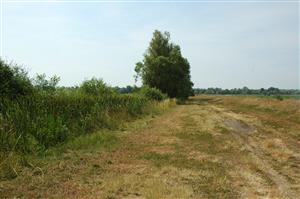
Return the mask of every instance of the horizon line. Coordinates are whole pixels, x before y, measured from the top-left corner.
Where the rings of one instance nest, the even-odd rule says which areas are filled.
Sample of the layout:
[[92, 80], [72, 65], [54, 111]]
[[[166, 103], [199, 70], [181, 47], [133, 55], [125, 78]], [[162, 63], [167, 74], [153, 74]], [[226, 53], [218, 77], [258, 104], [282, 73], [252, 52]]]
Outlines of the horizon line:
[[38, 0], [23, 0], [25, 1], [19, 0], [1, 0], [2, 3], [300, 3], [300, 1], [298, 0], [285, 0], [287, 1], [281, 0], [278, 1], [274, 0], [224, 0], [210, 0], [212, 1], [206, 0], [143, 0], [93, 0], [85, 0], [87, 1], [81, 0], [44, 0], [46, 1]]

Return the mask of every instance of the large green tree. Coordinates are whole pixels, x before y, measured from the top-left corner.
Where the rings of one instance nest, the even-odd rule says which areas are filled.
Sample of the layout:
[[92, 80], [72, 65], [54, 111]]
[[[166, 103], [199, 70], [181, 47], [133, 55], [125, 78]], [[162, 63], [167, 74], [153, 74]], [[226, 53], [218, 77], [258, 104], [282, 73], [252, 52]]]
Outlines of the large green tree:
[[179, 46], [174, 44], [170, 42], [170, 32], [165, 32], [163, 33], [157, 30], [154, 31], [153, 37], [147, 50], [144, 56], [143, 61], [137, 63], [135, 69], [136, 73], [136, 78], [141, 78], [144, 86], [145, 85], [159, 89], [163, 92], [169, 95], [169, 97], [174, 97], [184, 99], [188, 98], [192, 91], [193, 84], [190, 79], [190, 66], [188, 60], [182, 56], [181, 51]]

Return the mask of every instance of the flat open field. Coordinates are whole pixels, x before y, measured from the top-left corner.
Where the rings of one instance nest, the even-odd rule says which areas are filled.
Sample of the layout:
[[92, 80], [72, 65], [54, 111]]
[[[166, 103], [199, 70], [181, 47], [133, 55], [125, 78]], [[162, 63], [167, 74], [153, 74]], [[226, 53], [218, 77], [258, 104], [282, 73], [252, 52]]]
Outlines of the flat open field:
[[[217, 198], [299, 198], [300, 194], [300, 101], [291, 99], [280, 100], [251, 97], [219, 96], [200, 96], [191, 98], [186, 104], [179, 105], [158, 116], [144, 118], [129, 124], [121, 131], [105, 133], [101, 144], [87, 142], [86, 147], [70, 149], [61, 154], [36, 161], [35, 166], [26, 168], [18, 177], [12, 180], [8, 180], [0, 182], [0, 193], [1, 197], [51, 198]], [[100, 136], [97, 133], [89, 136]], [[89, 139], [85, 137], [82, 142]]]

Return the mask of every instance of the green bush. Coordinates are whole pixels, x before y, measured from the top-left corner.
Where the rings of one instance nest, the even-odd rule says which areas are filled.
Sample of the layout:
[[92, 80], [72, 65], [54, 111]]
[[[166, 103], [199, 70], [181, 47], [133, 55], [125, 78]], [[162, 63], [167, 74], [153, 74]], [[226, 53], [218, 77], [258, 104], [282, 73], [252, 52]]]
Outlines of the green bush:
[[47, 80], [46, 75], [44, 74], [37, 74], [35, 78], [32, 80], [34, 84], [35, 88], [36, 88], [40, 91], [50, 92], [54, 92], [55, 91], [60, 80], [60, 77], [59, 77], [55, 75]]
[[40, 124], [39, 128], [36, 129], [36, 132], [34, 132], [34, 136], [38, 142], [39, 143], [44, 147], [47, 148], [63, 142], [66, 141], [67, 138], [69, 134], [69, 130], [66, 125], [60, 117], [56, 117], [56, 119], [53, 115], [49, 115], [42, 119], [45, 119]]
[[27, 94], [32, 94], [34, 89], [32, 84], [27, 76], [27, 74], [24, 69], [16, 65], [11, 64], [7, 64], [7, 63], [0, 59], [0, 93], [2, 98], [4, 97], [12, 99], [14, 99], [20, 96], [29, 95]]
[[276, 95], [275, 98], [276, 99], [280, 101], [284, 100], [284, 98], [280, 95]]
[[161, 101], [167, 98], [168, 97], [159, 90], [155, 88], [151, 88], [147, 86], [142, 87], [139, 91], [139, 93], [143, 96], [144, 96], [148, 99], [152, 100]]
[[111, 94], [116, 93], [116, 91], [112, 88], [111, 88], [104, 83], [102, 79], [92, 78], [92, 79], [84, 81], [81, 85], [80, 88], [85, 94], [95, 95], [95, 96]]
[[49, 80], [47, 80], [45, 75], [40, 75], [34, 81], [35, 88], [24, 71], [20, 69], [15, 69], [1, 61], [0, 66], [1, 83], [0, 86], [1, 95], [0, 102], [0, 157], [5, 156], [11, 151], [17, 151], [21, 153], [30, 153], [38, 151], [42, 151], [71, 139], [97, 130], [103, 128], [116, 128], [121, 122], [135, 118], [146, 113], [153, 104], [153, 100], [161, 100], [166, 97], [159, 90], [151, 88], [142, 88], [140, 94], [120, 94], [115, 91], [104, 83], [101, 79], [93, 79], [85, 81], [80, 87], [68, 88], [57, 88], [57, 83], [60, 78], [55, 77]]

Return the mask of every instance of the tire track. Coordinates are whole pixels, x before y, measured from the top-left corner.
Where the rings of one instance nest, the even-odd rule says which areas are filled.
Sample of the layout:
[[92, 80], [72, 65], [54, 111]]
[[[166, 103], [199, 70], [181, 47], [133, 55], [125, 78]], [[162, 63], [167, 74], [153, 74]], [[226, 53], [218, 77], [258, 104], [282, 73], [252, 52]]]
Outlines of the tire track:
[[226, 127], [230, 128], [233, 136], [240, 144], [240, 145], [245, 147], [250, 153], [249, 154], [255, 163], [258, 168], [267, 174], [270, 179], [275, 183], [279, 191], [283, 198], [292, 199], [298, 198], [298, 195], [290, 188], [291, 186], [284, 176], [280, 175], [272, 166], [266, 158], [265, 156], [266, 156], [257, 144], [257, 142], [252, 138], [250, 134], [253, 133], [254, 129], [252, 126], [246, 125], [242, 123], [234, 118], [228, 116], [228, 114], [227, 113], [226, 118], [224, 123]]

